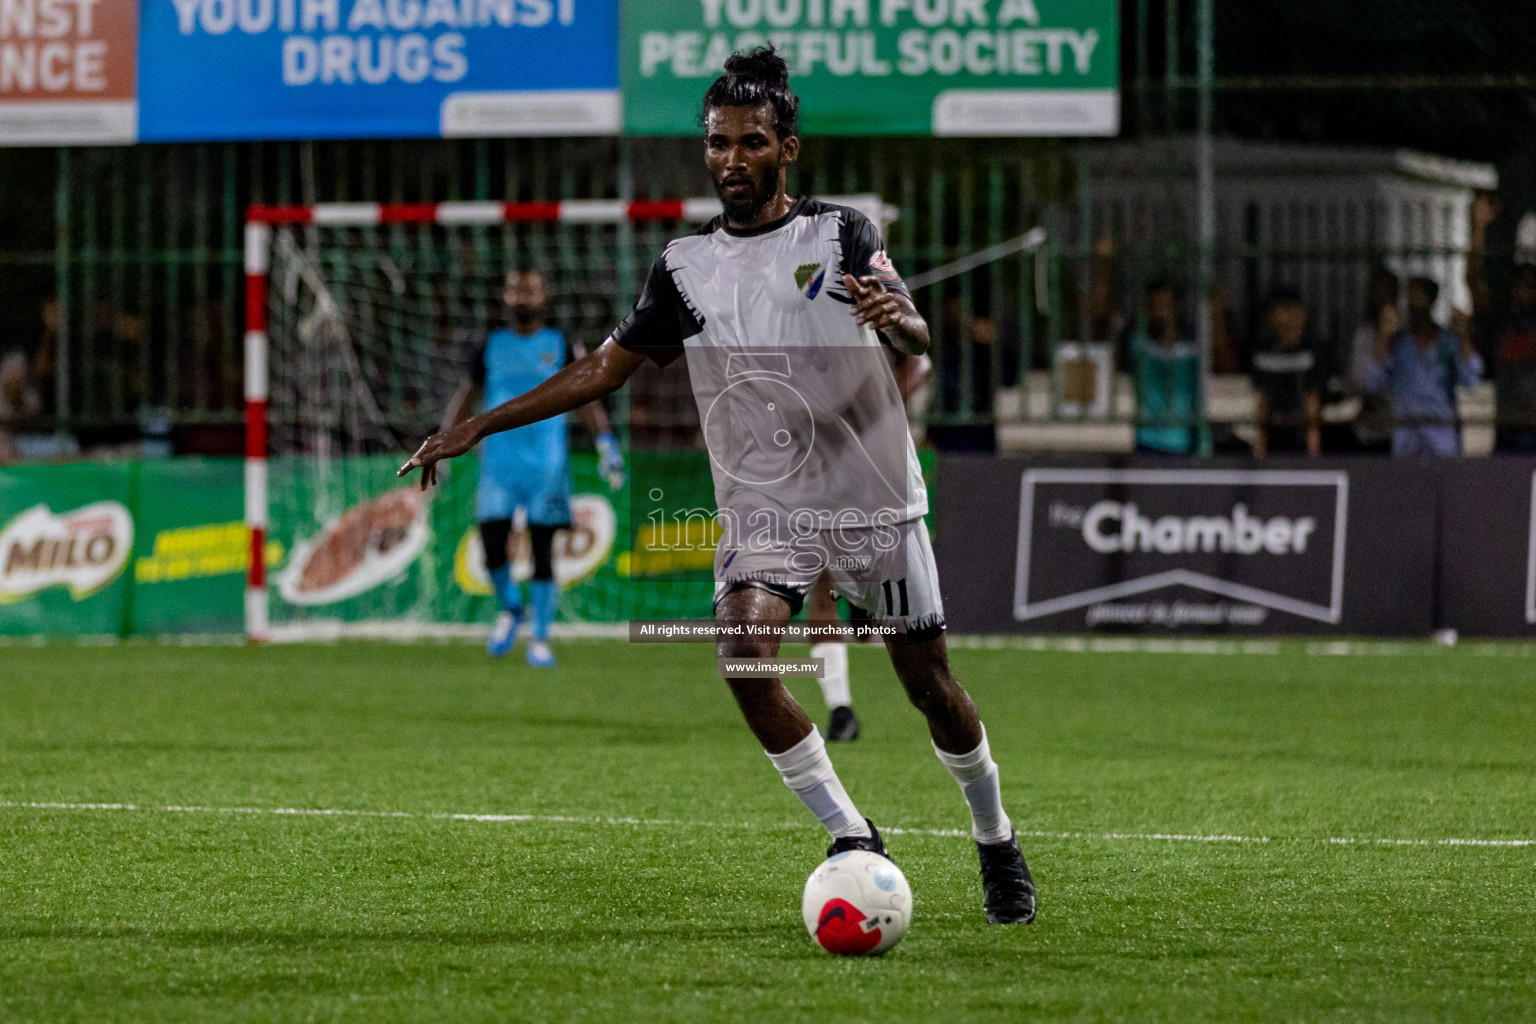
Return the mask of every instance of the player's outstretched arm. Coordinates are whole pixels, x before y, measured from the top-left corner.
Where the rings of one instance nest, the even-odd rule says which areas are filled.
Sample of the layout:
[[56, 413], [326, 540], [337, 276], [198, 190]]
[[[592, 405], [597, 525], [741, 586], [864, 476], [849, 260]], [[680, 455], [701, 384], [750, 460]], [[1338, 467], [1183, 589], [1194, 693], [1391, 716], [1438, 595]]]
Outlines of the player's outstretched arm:
[[[624, 481], [624, 460], [602, 402], [598, 400], [582, 406], [576, 411], [591, 432], [599, 457], [599, 475], [607, 481], [612, 490], [620, 490]], [[586, 358], [588, 354], [581, 342], [572, 342], [573, 361]]]
[[436, 463], [465, 453], [486, 436], [529, 424], [575, 409], [601, 398], [621, 387], [645, 360], [645, 355], [625, 349], [610, 339], [591, 354], [572, 362], [535, 388], [501, 405], [469, 418], [445, 431], [430, 436], [396, 474], [404, 477], [413, 469], [422, 468], [422, 489], [436, 482]]
[[898, 351], [915, 356], [924, 354], [930, 346], [929, 328], [908, 296], [897, 292], [888, 291], [877, 277], [871, 275], [860, 278], [845, 273], [844, 282], [849, 294], [854, 300], [852, 313], [858, 323], [871, 328], [884, 335]]
[[[595, 439], [599, 439], [612, 436], [611, 426], [601, 399], [581, 406], [576, 412]], [[573, 363], [587, 358], [589, 354], [582, 343], [573, 341], [571, 345]]]

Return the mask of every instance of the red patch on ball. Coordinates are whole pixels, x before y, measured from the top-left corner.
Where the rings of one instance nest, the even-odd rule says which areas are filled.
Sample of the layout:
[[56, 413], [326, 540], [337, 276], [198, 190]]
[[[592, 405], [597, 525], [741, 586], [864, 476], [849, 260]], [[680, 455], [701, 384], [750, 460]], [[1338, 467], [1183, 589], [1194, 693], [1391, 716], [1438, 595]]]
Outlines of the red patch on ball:
[[877, 946], [882, 938], [878, 927], [865, 930], [863, 926], [865, 915], [850, 903], [840, 898], [833, 898], [823, 906], [818, 917], [818, 925], [815, 937], [821, 946], [835, 955], [854, 956], [866, 954]]

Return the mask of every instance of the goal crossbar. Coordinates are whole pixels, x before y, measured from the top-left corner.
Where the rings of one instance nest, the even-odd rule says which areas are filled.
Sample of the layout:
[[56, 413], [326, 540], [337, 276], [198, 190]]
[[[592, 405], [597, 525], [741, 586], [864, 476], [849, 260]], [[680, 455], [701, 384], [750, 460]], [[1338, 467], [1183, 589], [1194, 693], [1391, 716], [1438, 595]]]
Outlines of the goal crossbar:
[[247, 209], [247, 224], [362, 227], [386, 224], [489, 225], [513, 223], [603, 223], [707, 220], [721, 211], [720, 201], [714, 197], [671, 200], [571, 200], [516, 202], [478, 201], [450, 201], [435, 203], [386, 203], [346, 202], [280, 206], [254, 205]]

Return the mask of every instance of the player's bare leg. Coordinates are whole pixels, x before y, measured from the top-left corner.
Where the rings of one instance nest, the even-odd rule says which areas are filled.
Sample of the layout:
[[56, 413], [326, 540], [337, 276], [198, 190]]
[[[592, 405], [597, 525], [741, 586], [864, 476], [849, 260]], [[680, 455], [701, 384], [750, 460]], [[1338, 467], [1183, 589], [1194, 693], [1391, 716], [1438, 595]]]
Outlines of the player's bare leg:
[[[824, 673], [818, 680], [830, 717], [826, 739], [835, 742], [848, 742], [859, 738], [860, 723], [852, 708], [848, 666], [848, 647], [845, 641], [834, 637], [812, 643], [810, 657], [823, 659]], [[806, 596], [806, 612], [808, 625], [830, 625], [837, 621], [837, 600], [829, 573], [825, 570]]]
[[[777, 677], [728, 679], [733, 696], [755, 736], [770, 756], [780, 754], [804, 740], [814, 729], [813, 723]], [[785, 600], [763, 589], [749, 588], [728, 593], [716, 605], [716, 620], [722, 623], [750, 623], [782, 628], [790, 618], [789, 605]], [[763, 636], [733, 638], [718, 644], [718, 656], [737, 658], [772, 658], [777, 656], [780, 642], [776, 633]]]
[[933, 639], [914, 643], [887, 642], [892, 664], [912, 704], [925, 715], [935, 747], [941, 752], [959, 754], [974, 750], [982, 741], [984, 732], [973, 701], [950, 671], [943, 633]]
[[994, 923], [1029, 923], [1035, 916], [1035, 889], [1011, 823], [1002, 806], [998, 769], [990, 754], [986, 734], [971, 697], [955, 679], [949, 666], [943, 633], [933, 638], [911, 643], [888, 642], [892, 663], [910, 701], [926, 718], [936, 754], [958, 784], [970, 808], [982, 872], [988, 920]]
[[[732, 693], [747, 722], [785, 782], [834, 838], [830, 854], [859, 848], [885, 854], [884, 844], [871, 824], [861, 816], [841, 784], [827, 754], [824, 741], [809, 718], [776, 676], [728, 679]], [[790, 606], [783, 598], [753, 586], [728, 593], [716, 604], [716, 622], [784, 627], [790, 618]], [[763, 637], [735, 638], [721, 642], [716, 649], [720, 657], [773, 658], [779, 651], [779, 636], [774, 631]]]

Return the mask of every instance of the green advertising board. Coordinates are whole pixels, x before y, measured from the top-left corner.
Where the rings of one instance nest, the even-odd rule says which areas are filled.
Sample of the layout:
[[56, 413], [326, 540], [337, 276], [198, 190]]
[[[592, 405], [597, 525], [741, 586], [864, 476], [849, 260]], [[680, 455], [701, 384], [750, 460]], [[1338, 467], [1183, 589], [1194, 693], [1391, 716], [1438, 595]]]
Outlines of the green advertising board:
[[[396, 478], [398, 456], [354, 457], [325, 465], [296, 457], [272, 461], [270, 504], [272, 538], [286, 550], [270, 567], [271, 620], [276, 631], [321, 636], [341, 625], [364, 623], [437, 624], [489, 623], [497, 612], [475, 516], [478, 459], [470, 457], [453, 462], [438, 487], [425, 494]], [[571, 455], [571, 527], [556, 534], [553, 561], [560, 588], [560, 622], [617, 622], [632, 618], [670, 618], [708, 615], [712, 593], [713, 542], [700, 558], [679, 565], [675, 548], [643, 522], [632, 523], [627, 491], [612, 492], [598, 472], [595, 454]], [[632, 480], [665, 481], [668, 490], [687, 489], [706, 507], [714, 506], [706, 453], [687, 452], [669, 456], [637, 455], [631, 461]], [[509, 542], [514, 580], [531, 576], [532, 562], [526, 529], [518, 528]]]
[[[188, 634], [234, 634], [242, 631], [242, 598], [249, 554], [248, 532], [243, 521], [243, 471], [239, 459], [182, 458], [173, 460], [132, 461], [15, 467], [0, 470], [0, 635], [70, 636]], [[271, 544], [268, 551], [269, 565], [281, 558], [281, 544]]]
[[0, 468], [0, 634], [59, 635], [114, 635], [126, 630], [126, 596], [131, 587], [131, 566], [136, 531], [132, 509], [136, 502], [138, 465], [132, 463]]
[[[241, 459], [191, 458], [0, 468], [0, 636], [234, 635], [243, 632], [243, 595], [250, 554]], [[382, 624], [388, 635], [409, 636], [412, 629], [490, 624], [496, 610], [475, 517], [478, 459], [456, 460], [439, 487], [425, 494], [395, 477], [399, 456], [381, 455], [322, 463], [298, 458], [274, 459], [270, 468], [270, 534], [263, 555], [268, 574], [273, 625], [323, 637], [337, 625]], [[706, 451], [632, 453], [628, 488], [611, 492], [590, 452], [572, 454], [572, 526], [556, 535], [555, 558], [562, 622], [611, 623], [633, 619], [702, 617], [711, 613], [715, 540], [712, 475]], [[516, 579], [526, 579], [533, 570], [526, 531], [518, 530], [510, 552]], [[920, 453], [926, 477], [935, 470], [932, 452]], [[689, 515], [657, 515], [657, 509], [689, 510]], [[666, 502], [645, 500], [666, 492]]]
[[787, 58], [801, 103], [802, 134], [819, 135], [1080, 136], [1113, 136], [1119, 129], [1117, 0], [623, 0], [621, 58], [626, 132], [641, 135], [686, 135], [697, 131], [701, 97], [731, 52], [771, 44]]
[[[138, 465], [139, 481], [135, 511], [137, 537], [127, 631], [138, 635], [239, 633], [243, 628], [243, 591], [250, 553], [249, 532], [244, 522], [244, 477], [241, 459], [184, 457], [171, 460], [146, 461]], [[280, 558], [281, 544], [268, 544], [268, 565]]]

